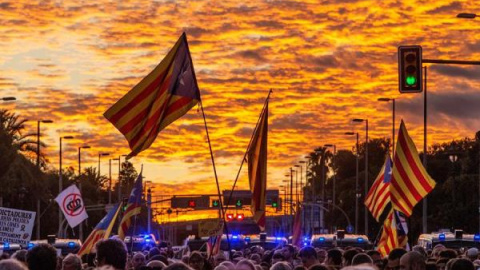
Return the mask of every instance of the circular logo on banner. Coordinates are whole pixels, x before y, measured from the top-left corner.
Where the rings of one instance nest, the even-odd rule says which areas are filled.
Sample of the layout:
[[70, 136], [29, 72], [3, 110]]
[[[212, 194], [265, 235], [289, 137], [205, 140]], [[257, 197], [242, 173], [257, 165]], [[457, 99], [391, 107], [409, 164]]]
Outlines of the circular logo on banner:
[[73, 194], [68, 194], [64, 199], [62, 206], [65, 214], [74, 217], [80, 215], [84, 210], [83, 200], [81, 198], [80, 194], [76, 193], [71, 193]]

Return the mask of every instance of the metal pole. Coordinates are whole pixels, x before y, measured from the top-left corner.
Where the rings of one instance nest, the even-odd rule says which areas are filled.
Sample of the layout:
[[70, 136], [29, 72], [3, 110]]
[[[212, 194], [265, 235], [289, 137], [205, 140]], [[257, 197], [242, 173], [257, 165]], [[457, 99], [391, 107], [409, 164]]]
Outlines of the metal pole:
[[299, 202], [299, 197], [298, 182], [298, 172], [299, 171], [295, 170], [296, 175], [295, 179], [296, 178], [295, 183], [295, 187], [296, 201], [298, 205]]
[[[61, 193], [63, 188], [62, 177], [62, 137], [60, 137], [59, 150], [59, 194]], [[61, 237], [60, 232], [61, 234], [62, 217], [62, 214], [61, 209], [59, 206], [58, 215], [58, 234], [59, 239]]]
[[[40, 213], [41, 215], [40, 208], [40, 199], [37, 199], [37, 204], [36, 223], [36, 236], [37, 240], [40, 240], [40, 225], [41, 227], [40, 220]], [[36, 166], [40, 171], [40, 121], [37, 121], [37, 155]]]
[[98, 156], [98, 178], [100, 178], [100, 161], [101, 153], [99, 153]]
[[37, 199], [37, 231], [36, 229], [37, 236], [37, 240], [40, 240], [40, 228], [41, 224], [40, 221], [40, 214], [41, 208], [40, 210], [41, 205], [40, 203], [41, 203], [40, 199]]
[[336, 146], [334, 143], [333, 147], [334, 147], [333, 165], [334, 172], [333, 177], [333, 195], [332, 202], [335, 207], [336, 203], [336, 170]]
[[148, 188], [147, 193], [147, 201], [148, 217], [147, 225], [148, 223], [148, 234], [152, 233], [151, 232], [151, 202], [152, 204], [151, 197], [151, 190], [152, 189]]
[[358, 202], [359, 180], [359, 160], [358, 145], [359, 135], [357, 131], [356, 136], [356, 173], [355, 192], [355, 234], [358, 234], [358, 217], [359, 213]]
[[[292, 230], [293, 228], [293, 218], [294, 220], [293, 211], [293, 170], [291, 166], [290, 171], [290, 210], [291, 220]], [[293, 231], [292, 234], [293, 236]]]
[[392, 118], [392, 158], [393, 158], [395, 151], [395, 99], [392, 99], [392, 111], [393, 111], [392, 116], [393, 120]]
[[109, 179], [108, 196], [108, 202], [109, 206], [111, 204], [112, 196], [112, 178], [111, 169], [112, 163], [112, 159], [109, 159]]
[[[81, 147], [78, 147], [78, 178], [80, 193], [82, 192], [82, 188], [81, 173]], [[82, 221], [79, 225], [79, 238], [82, 242], [83, 240], [83, 223]]]
[[479, 210], [479, 228], [478, 232], [480, 233], [480, 132], [477, 132], [477, 136], [476, 137], [479, 150], [478, 154], [479, 162], [479, 169], [478, 176], [479, 192], [479, 207], [478, 212]]
[[[366, 125], [366, 134], [365, 153], [365, 171], [364, 190], [364, 198], [366, 198], [368, 193], [368, 163], [369, 165], [368, 158], [368, 119], [365, 119]], [[368, 209], [365, 204], [364, 213], [365, 233], [365, 234], [368, 238]]]
[[[321, 200], [323, 204], [325, 201], [325, 190], [326, 184], [325, 165], [326, 151], [323, 151], [322, 158], [321, 166], [322, 166], [322, 187]], [[321, 230], [323, 230], [325, 226], [324, 213], [325, 213], [324, 208], [321, 208], [320, 211], [320, 219], [321, 217], [320, 224]]]
[[[424, 80], [424, 134], [423, 165], [426, 171], [427, 169], [427, 68], [423, 66], [425, 75]], [[423, 199], [423, 205], [422, 228], [423, 233], [427, 233], [428, 228], [427, 225], [427, 197], [426, 195]]]
[[120, 178], [121, 166], [121, 156], [119, 156], [118, 160], [119, 164], [118, 177], [118, 181], [119, 185], [117, 186], [119, 187], [118, 194], [118, 198], [119, 196], [118, 201], [121, 202], [122, 200], [122, 183]]

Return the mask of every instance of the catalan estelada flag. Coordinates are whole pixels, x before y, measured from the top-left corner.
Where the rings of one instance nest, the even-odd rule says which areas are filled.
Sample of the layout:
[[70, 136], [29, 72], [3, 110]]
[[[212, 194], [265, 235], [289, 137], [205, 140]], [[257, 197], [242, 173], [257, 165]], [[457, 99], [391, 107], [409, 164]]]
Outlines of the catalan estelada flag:
[[264, 109], [253, 135], [250, 146], [247, 152], [248, 172], [250, 187], [252, 194], [251, 210], [253, 218], [259, 227], [261, 231], [265, 230], [266, 191], [267, 171], [267, 144], [268, 122], [268, 98], [267, 98]]
[[293, 228], [292, 237], [292, 244], [298, 247], [301, 247], [302, 241], [302, 233], [301, 235], [302, 227], [302, 209], [299, 204], [297, 204], [296, 211], [294, 218]]
[[413, 207], [435, 187], [436, 183], [427, 173], [421, 162], [416, 148], [412, 140], [409, 136], [403, 120], [402, 120], [399, 131], [395, 155], [394, 157], [392, 178], [390, 187], [391, 197], [393, 209], [397, 210], [408, 216], [412, 215]]
[[220, 234], [218, 235], [210, 236], [207, 241], [207, 257], [209, 258], [218, 254], [220, 250], [221, 244], [222, 234]]
[[125, 137], [129, 144], [131, 151], [127, 158], [134, 156], [146, 149], [152, 144], [160, 131], [182, 116], [200, 101], [200, 94], [195, 75], [192, 61], [185, 32], [183, 34], [160, 64], [125, 95], [103, 114]]
[[379, 242], [377, 246], [377, 250], [381, 253], [383, 257], [387, 256], [393, 249], [398, 248], [407, 248], [408, 244], [408, 240], [407, 236], [408, 232], [406, 225], [405, 219], [401, 213], [395, 210], [391, 210], [388, 215], [384, 222], [382, 234]]
[[372, 186], [369, 191], [366, 198], [364, 203], [369, 210], [377, 221], [380, 221], [380, 217], [384, 211], [386, 206], [390, 203], [390, 185], [392, 173], [392, 163], [391, 159], [389, 155], [387, 155], [385, 162]]
[[130, 226], [132, 217], [136, 215], [140, 214], [141, 210], [142, 185], [142, 170], [137, 178], [135, 182], [124, 211], [123, 216], [119, 225], [118, 234], [119, 238], [124, 239], [128, 230]]
[[116, 204], [98, 224], [87, 238], [81, 248], [77, 253], [80, 257], [85, 254], [89, 254], [91, 250], [99, 240], [104, 239], [109, 239], [114, 224], [119, 213], [121, 208], [120, 204]]

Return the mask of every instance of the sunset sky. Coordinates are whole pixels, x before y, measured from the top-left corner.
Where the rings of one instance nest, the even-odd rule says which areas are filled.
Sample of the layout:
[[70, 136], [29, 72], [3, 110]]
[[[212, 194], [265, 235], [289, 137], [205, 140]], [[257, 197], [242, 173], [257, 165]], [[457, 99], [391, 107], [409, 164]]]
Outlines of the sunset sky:
[[[295, 1], [258, 0], [250, 1], [185, 1], [159, 0], [73, 1], [17, 0], [0, 2], [0, 97], [16, 96], [17, 102], [0, 103], [1, 108], [9, 109], [30, 120], [26, 131], [36, 133], [36, 119], [51, 119], [55, 123], [42, 125], [42, 139], [47, 145], [45, 152], [52, 167], [58, 168], [59, 136], [72, 135], [76, 138], [64, 143], [64, 166], [77, 168], [77, 147], [85, 143], [92, 147], [82, 153], [82, 167], [97, 166], [99, 152], [109, 152], [117, 156], [129, 153], [127, 140], [101, 115], [153, 69], [167, 53], [182, 33], [186, 31], [207, 118], [221, 189], [231, 187], [268, 90], [273, 89], [270, 106], [268, 188], [278, 187], [288, 169], [315, 147], [334, 142], [341, 149], [352, 149], [354, 138], [343, 135], [347, 131], [359, 131], [364, 141], [364, 124], [351, 124], [351, 118], [368, 118], [370, 138], [391, 137], [391, 103], [376, 101], [380, 97], [397, 98], [397, 129], [402, 117], [419, 150], [423, 150], [423, 94], [399, 94], [397, 76], [397, 46], [417, 44], [422, 46], [424, 58], [472, 60], [480, 60], [480, 18], [469, 20], [454, 17], [461, 12], [480, 13], [474, 1], [427, 0], [411, 1], [390, 0], [374, 1], [339, 0]], [[201, 114], [196, 107], [162, 131], [151, 148], [131, 160], [139, 171], [143, 163], [145, 178], [157, 184], [156, 194], [215, 193], [214, 178]], [[474, 135], [480, 128], [480, 67], [428, 65], [429, 145]], [[239, 183], [241, 188], [248, 188], [245, 168]], [[108, 156], [102, 159], [102, 173], [108, 173]]]

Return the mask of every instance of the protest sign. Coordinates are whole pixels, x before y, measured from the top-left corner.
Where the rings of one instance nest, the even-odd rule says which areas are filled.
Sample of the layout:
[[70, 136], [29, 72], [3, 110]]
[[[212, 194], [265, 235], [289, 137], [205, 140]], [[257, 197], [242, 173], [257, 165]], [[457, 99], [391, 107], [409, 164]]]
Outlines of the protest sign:
[[0, 207], [0, 242], [16, 243], [22, 245], [27, 245], [31, 238], [33, 227], [34, 226], [36, 213], [34, 212], [21, 210], [17, 209], [7, 208]]

